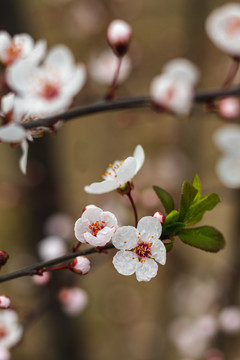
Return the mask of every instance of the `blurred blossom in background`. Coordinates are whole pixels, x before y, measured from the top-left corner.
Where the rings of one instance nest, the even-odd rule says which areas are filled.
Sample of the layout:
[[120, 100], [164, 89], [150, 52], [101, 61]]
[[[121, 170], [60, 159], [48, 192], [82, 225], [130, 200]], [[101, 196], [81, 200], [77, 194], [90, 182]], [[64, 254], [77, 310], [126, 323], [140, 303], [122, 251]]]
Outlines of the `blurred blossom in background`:
[[[19, 310], [20, 321], [29, 310], [47, 305], [46, 293], [52, 300], [45, 311], [27, 328], [19, 346], [11, 349], [11, 358], [19, 360], [36, 359], [71, 360], [121, 360], [239, 360], [240, 346], [238, 339], [240, 335], [240, 284], [234, 281], [235, 270], [239, 267], [239, 230], [236, 224], [239, 213], [240, 196], [238, 187], [234, 189], [224, 186], [215, 171], [215, 164], [222, 155], [213, 142], [213, 134], [222, 124], [216, 115], [207, 113], [198, 104], [190, 116], [180, 118], [167, 114], [160, 114], [148, 109], [141, 109], [92, 115], [64, 124], [55, 136], [46, 135], [30, 144], [27, 177], [22, 175], [16, 165], [21, 153], [19, 148], [12, 150], [7, 143], [0, 146], [0, 235], [2, 248], [10, 254], [10, 260], [3, 271], [13, 271], [37, 262], [44, 241], [54, 238], [60, 246], [58, 255], [70, 250], [76, 242], [73, 226], [87, 204], [93, 204], [116, 215], [119, 225], [135, 225], [132, 210], [127, 200], [116, 192], [100, 195], [85, 194], [83, 188], [99, 176], [111, 161], [129, 156], [136, 145], [141, 143], [147, 157], [141, 171], [134, 179], [133, 197], [138, 208], [139, 218], [164, 210], [152, 188], [155, 184], [172, 193], [177, 208], [183, 180], [191, 181], [197, 172], [203, 184], [203, 195], [213, 191], [219, 194], [222, 203], [201, 222], [221, 229], [228, 244], [222, 252], [215, 254], [205, 253], [183, 245], [176, 241], [165, 266], [159, 268], [158, 275], [148, 283], [138, 283], [134, 276], [128, 277], [118, 274], [111, 263], [114, 252], [91, 255], [91, 271], [85, 276], [63, 271], [36, 277], [34, 281], [26, 277], [2, 285], [2, 292], [10, 297], [13, 308]], [[202, 74], [197, 89], [219, 88], [230, 67], [230, 59], [212, 44], [204, 29], [206, 18], [214, 8], [227, 2], [201, 0], [184, 1], [134, 0], [13, 0], [3, 3], [0, 16], [3, 29], [11, 34], [28, 33], [36, 40], [45, 39], [49, 48], [59, 43], [68, 46], [76, 60], [87, 64], [88, 80], [83, 90], [75, 98], [71, 106], [80, 106], [103, 99], [113, 75], [114, 61], [108, 49], [105, 33], [109, 23], [118, 17], [132, 25], [133, 35], [128, 54], [125, 58], [117, 94], [122, 97], [148, 95], [151, 80], [161, 72], [164, 64], [175, 58], [187, 58], [199, 68]], [[48, 247], [46, 253], [42, 250], [42, 260], [51, 253]], [[68, 300], [74, 298], [70, 307]]]

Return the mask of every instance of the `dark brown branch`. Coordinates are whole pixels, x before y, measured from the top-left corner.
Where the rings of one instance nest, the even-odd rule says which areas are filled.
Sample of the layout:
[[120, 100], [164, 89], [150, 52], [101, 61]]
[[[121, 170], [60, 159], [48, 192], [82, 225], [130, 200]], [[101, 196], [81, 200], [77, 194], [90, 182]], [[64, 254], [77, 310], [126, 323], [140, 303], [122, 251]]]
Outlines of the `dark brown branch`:
[[[84, 256], [99, 252], [99, 248], [92, 247], [92, 248], [87, 249], [80, 252], [70, 253], [68, 253], [60, 257], [33, 265], [27, 267], [17, 271], [11, 273], [0, 277], [0, 283], [21, 277], [27, 276], [31, 276], [37, 274], [39, 270], [45, 269], [72, 259], [79, 256]], [[113, 244], [109, 244], [102, 248], [102, 251], [114, 248]]]
[[[32, 129], [38, 127], [50, 127], [59, 120], [61, 120], [65, 122], [72, 119], [90, 115], [103, 112], [117, 111], [129, 109], [140, 108], [151, 108], [152, 106], [149, 96], [141, 96], [139, 97], [124, 98], [112, 101], [104, 101], [89, 105], [79, 108], [72, 109], [68, 111], [60, 113], [56, 115], [45, 117], [38, 120], [33, 121], [23, 124], [24, 129]], [[240, 96], [240, 87], [231, 87], [233, 88], [204, 91], [199, 91], [195, 93], [194, 101], [198, 103], [206, 103], [218, 99], [229, 96]]]

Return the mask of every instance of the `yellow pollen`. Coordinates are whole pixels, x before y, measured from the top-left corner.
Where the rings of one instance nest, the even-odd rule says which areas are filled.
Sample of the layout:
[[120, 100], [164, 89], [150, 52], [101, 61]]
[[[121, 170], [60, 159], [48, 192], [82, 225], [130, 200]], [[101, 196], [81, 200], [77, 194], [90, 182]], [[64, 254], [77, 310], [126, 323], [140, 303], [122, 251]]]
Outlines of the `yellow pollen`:
[[124, 241], [124, 244], [126, 244], [126, 241]]
[[135, 259], [133, 256], [132, 259]]

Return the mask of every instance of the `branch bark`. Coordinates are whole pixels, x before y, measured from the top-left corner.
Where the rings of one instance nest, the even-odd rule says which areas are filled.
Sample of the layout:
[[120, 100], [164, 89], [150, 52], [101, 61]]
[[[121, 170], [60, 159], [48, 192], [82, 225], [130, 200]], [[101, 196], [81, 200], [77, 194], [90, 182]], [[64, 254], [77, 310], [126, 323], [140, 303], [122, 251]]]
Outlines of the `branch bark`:
[[[149, 96], [141, 96], [135, 97], [124, 98], [112, 101], [103, 101], [91, 104], [83, 107], [72, 109], [71, 110], [54, 115], [45, 117], [29, 122], [22, 124], [25, 129], [31, 129], [39, 127], [50, 127], [54, 125], [57, 121], [61, 120], [65, 122], [77, 118], [103, 112], [117, 111], [138, 108], [152, 108], [152, 104]], [[222, 98], [229, 96], [240, 96], [240, 86], [230, 88], [226, 89], [219, 89], [203, 91], [199, 91], [195, 93], [194, 100], [197, 103], [205, 103]]]

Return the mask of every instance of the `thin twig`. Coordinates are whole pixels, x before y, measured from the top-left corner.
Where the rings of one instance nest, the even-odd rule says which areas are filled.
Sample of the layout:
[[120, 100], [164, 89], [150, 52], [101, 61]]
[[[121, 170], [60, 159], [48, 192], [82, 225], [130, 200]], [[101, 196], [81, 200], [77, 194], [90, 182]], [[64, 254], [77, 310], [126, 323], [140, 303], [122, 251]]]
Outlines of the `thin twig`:
[[[54, 265], [59, 264], [72, 259], [79, 256], [84, 256], [99, 252], [99, 248], [93, 247], [79, 252], [72, 253], [68, 253], [60, 257], [55, 258], [47, 261], [32, 265], [14, 272], [8, 274], [0, 277], [0, 283], [21, 277], [27, 276], [31, 276], [36, 274], [42, 269], [50, 267]], [[111, 244], [107, 244], [104, 248], [101, 249], [106, 250], [114, 248], [115, 247]]]
[[229, 87], [232, 83], [236, 75], [239, 68], [239, 58], [235, 58], [231, 59], [233, 60], [230, 68], [226, 78], [222, 86], [223, 89], [225, 89]]
[[133, 209], [135, 221], [135, 227], [137, 227], [138, 222], [138, 218], [137, 211], [134, 201], [131, 194], [131, 189], [128, 194], [127, 192], [127, 195], [129, 199]]
[[[56, 115], [49, 116], [23, 124], [21, 125], [26, 129], [31, 129], [39, 127], [50, 127], [60, 120], [65, 122], [74, 119], [98, 113], [116, 111], [138, 108], [152, 108], [150, 97], [146, 96], [140, 96], [136, 97], [122, 98], [117, 100], [111, 101], [103, 101], [88, 105], [83, 107], [72, 109], [68, 111], [60, 113]], [[240, 96], [240, 86], [230, 88], [226, 89], [222, 89], [203, 91], [199, 91], [195, 93], [194, 101], [198, 103], [206, 103], [213, 100], [229, 96]]]

